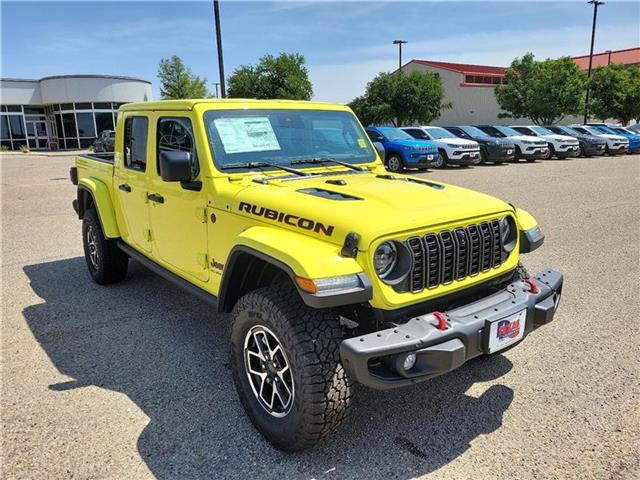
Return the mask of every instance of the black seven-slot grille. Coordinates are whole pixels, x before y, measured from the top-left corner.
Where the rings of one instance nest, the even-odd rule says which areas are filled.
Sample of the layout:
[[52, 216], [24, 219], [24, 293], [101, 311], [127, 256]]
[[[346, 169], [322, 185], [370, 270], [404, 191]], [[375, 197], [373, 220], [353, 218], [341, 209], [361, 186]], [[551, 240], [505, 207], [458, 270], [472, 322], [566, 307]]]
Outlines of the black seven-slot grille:
[[409, 280], [409, 287], [413, 294], [426, 288], [430, 289], [472, 276], [500, 266], [502, 258], [502, 244], [499, 220], [490, 221], [429, 234], [419, 237], [412, 237], [406, 241], [413, 258], [413, 265]]

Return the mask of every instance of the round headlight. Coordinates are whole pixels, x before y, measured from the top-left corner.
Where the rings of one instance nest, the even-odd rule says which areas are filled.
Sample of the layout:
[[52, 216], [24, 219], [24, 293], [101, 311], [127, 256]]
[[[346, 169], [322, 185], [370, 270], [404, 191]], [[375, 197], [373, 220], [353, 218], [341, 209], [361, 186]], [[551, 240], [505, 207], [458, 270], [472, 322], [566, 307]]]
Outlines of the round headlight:
[[511, 216], [506, 216], [500, 220], [500, 224], [501, 236], [503, 248], [505, 252], [510, 253], [515, 248], [516, 242], [517, 232], [517, 228], [513, 219]]
[[391, 242], [384, 242], [378, 246], [375, 252], [373, 261], [375, 270], [378, 276], [383, 279], [392, 271], [397, 259], [398, 253], [395, 244]]

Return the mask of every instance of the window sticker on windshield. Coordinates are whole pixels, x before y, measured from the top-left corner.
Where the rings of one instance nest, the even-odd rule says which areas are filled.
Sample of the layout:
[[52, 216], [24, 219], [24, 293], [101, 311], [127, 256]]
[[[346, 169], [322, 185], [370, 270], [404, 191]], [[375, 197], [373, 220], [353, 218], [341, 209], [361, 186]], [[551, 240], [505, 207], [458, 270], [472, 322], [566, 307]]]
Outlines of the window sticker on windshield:
[[365, 149], [367, 148], [366, 143], [364, 139], [359, 138], [358, 140], [357, 140], [360, 147], [360, 148]]
[[215, 125], [223, 145], [226, 154], [280, 150], [280, 146], [276, 137], [270, 121], [267, 117], [245, 117], [243, 118], [219, 118], [214, 120]]

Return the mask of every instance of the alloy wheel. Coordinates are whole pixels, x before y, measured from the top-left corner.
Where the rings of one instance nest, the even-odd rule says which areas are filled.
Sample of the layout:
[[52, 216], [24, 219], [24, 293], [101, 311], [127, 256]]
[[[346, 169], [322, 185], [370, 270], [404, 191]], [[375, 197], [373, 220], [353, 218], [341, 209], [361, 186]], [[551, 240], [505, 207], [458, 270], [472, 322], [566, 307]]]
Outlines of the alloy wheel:
[[99, 266], [99, 256], [97, 246], [96, 234], [93, 226], [89, 224], [86, 234], [86, 238], [89, 256], [90, 261], [93, 267], [97, 270]]
[[262, 407], [271, 415], [278, 418], [286, 416], [290, 411], [294, 398], [294, 385], [292, 373], [287, 356], [280, 342], [274, 333], [263, 325], [258, 325], [250, 328], [246, 335], [244, 345], [244, 356], [245, 370], [254, 395]]

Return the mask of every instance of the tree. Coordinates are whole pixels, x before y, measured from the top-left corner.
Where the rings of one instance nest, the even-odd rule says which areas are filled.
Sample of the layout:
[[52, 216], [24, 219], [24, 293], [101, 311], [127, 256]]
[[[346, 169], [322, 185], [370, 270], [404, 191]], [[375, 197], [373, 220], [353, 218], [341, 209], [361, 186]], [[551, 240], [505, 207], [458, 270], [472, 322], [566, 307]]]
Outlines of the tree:
[[235, 69], [227, 80], [228, 88], [228, 97], [243, 98], [310, 100], [313, 94], [312, 85], [308, 77], [308, 70], [305, 65], [305, 59], [303, 55], [296, 53], [290, 54], [282, 53], [278, 56], [266, 55], [261, 58], [256, 66], [243, 65]]
[[160, 92], [163, 99], [204, 98], [209, 96], [206, 87], [206, 78], [199, 77], [191, 73], [190, 69], [185, 66], [180, 57], [174, 55], [169, 58], [165, 58], [160, 61], [158, 71], [158, 77], [162, 86]]
[[450, 107], [450, 103], [443, 103], [444, 88], [439, 77], [430, 73], [415, 71], [407, 74], [403, 72], [387, 73], [381, 73], [368, 83], [364, 96], [355, 98], [349, 105], [364, 124], [381, 123], [391, 123], [395, 126], [407, 125], [413, 123], [427, 123], [439, 117], [441, 109]]
[[505, 112], [498, 114], [502, 118], [508, 117], [517, 118], [530, 118], [535, 124], [553, 124], [560, 120], [567, 115], [577, 115], [583, 111], [585, 90], [587, 76], [570, 57], [540, 61], [536, 61], [532, 53], [528, 53], [521, 58], [516, 58], [506, 70], [505, 75], [505, 84], [496, 86], [495, 93], [499, 105]]
[[640, 67], [632, 67], [626, 68], [621, 64], [612, 64], [608, 66], [595, 68], [590, 82], [591, 100], [589, 106], [590, 113], [601, 120], [616, 119], [626, 124], [632, 120], [640, 117]]

